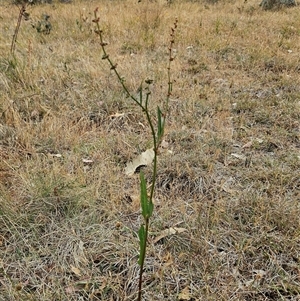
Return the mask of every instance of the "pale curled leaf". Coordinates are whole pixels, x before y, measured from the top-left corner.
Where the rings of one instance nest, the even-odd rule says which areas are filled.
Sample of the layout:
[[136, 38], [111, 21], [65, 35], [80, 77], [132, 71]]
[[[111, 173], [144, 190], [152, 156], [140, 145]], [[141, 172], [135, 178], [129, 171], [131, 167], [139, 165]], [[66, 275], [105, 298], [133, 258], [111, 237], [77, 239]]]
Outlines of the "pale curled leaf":
[[118, 113], [117, 111], [117, 113], [109, 115], [110, 118], [115, 118], [122, 117], [126, 114], [122, 113]]
[[267, 273], [266, 271], [262, 270], [254, 270], [252, 271], [256, 274], [255, 277], [257, 279], [263, 278]]
[[68, 296], [69, 295], [76, 293], [77, 290], [78, 292], [78, 288], [76, 291], [76, 288], [73, 286], [69, 286], [65, 288], [65, 292]]
[[60, 158], [62, 158], [62, 155], [60, 154], [50, 154], [50, 156]]
[[129, 176], [132, 176], [135, 172], [138, 167], [142, 166], [146, 166], [152, 163], [152, 162], [154, 158], [154, 150], [152, 149], [148, 149], [135, 158], [132, 162], [127, 163], [125, 170], [125, 174]]
[[161, 146], [162, 148], [167, 149], [169, 147], [169, 143], [167, 141], [163, 140], [162, 139]]
[[242, 154], [232, 153], [231, 152], [231, 156], [238, 159], [243, 160], [247, 159], [246, 158], [246, 156]]
[[159, 241], [164, 238], [175, 234], [179, 234], [187, 231], [187, 229], [183, 228], [174, 227], [170, 227], [170, 228], [164, 230], [160, 232], [160, 233], [153, 241], [153, 243], [157, 243]]
[[82, 158], [82, 162], [86, 164], [90, 164], [93, 163], [93, 160], [84, 158]]
[[242, 146], [243, 150], [244, 148], [248, 148], [252, 147], [253, 142], [251, 141], [248, 142]]
[[85, 266], [89, 262], [85, 254], [85, 250], [84, 243], [82, 240], [78, 240], [80, 241], [74, 245], [73, 254], [72, 254], [75, 261], [75, 266], [79, 266], [81, 264], [85, 264]]
[[80, 272], [79, 268], [76, 267], [72, 265], [69, 267], [71, 267], [71, 271], [77, 276], [81, 276], [81, 270]]
[[178, 300], [191, 300], [190, 292], [189, 287], [185, 287], [178, 295]]

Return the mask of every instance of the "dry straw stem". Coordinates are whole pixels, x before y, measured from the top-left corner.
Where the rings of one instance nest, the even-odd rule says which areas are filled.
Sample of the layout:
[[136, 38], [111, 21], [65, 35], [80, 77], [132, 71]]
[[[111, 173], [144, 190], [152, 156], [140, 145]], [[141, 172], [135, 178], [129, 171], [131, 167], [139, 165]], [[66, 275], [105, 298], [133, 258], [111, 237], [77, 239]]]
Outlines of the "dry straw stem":
[[[90, 33], [88, 24], [80, 29], [75, 21], [82, 14], [89, 16], [97, 5], [101, 9], [110, 55], [114, 57], [130, 88], [137, 90], [143, 77], [152, 79], [153, 108], [166, 95], [163, 86], [167, 81], [165, 71], [168, 54], [169, 26], [177, 15], [179, 22], [177, 56], [173, 63], [176, 86], [170, 101], [169, 126], [165, 134], [165, 142], [160, 155], [156, 202], [145, 274], [145, 300], [175, 300], [183, 297], [190, 300], [297, 300], [299, 294], [300, 172], [299, 145], [300, 96], [299, 86], [300, 21], [298, 7], [269, 12], [262, 11], [256, 1], [220, 1], [213, 5], [201, 2], [175, 1], [169, 4], [144, 2], [134, 5], [129, 0], [119, 1], [102, 1], [96, 5], [89, 1], [75, 1], [71, 4], [37, 5], [28, 11], [36, 21], [44, 12], [51, 16], [52, 30], [48, 36], [42, 36], [26, 22], [22, 23], [15, 52], [17, 64], [13, 65], [8, 56], [18, 14], [18, 8], [1, 1], [0, 72], [0, 284], [0, 300], [134, 300], [138, 282], [136, 232], [140, 224], [138, 193], [138, 177], [126, 178], [123, 173], [126, 163], [151, 146], [144, 118], [136, 107], [129, 102], [107, 65], [99, 58], [95, 35]], [[183, 228], [187, 231], [155, 239], [171, 227]], [[31, 41], [30, 65], [27, 60], [29, 40]], [[148, 166], [144, 171], [147, 178], [151, 172]], [[121, 117], [110, 117], [120, 112]]]

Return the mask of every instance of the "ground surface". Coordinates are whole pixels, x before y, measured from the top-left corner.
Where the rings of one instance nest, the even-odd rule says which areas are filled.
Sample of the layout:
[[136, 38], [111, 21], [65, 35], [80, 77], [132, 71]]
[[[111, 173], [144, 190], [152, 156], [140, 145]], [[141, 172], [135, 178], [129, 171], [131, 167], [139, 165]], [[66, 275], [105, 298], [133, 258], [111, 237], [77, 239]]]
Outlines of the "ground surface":
[[[173, 91], [164, 145], [160, 152], [154, 215], [152, 221], [145, 275], [144, 300], [300, 300], [300, 76], [300, 23], [298, 7], [268, 12], [260, 10], [258, 1], [220, 1], [216, 4], [205, 2], [176, 1], [172, 3], [123, 0], [119, 1], [75, 1], [71, 4], [40, 5], [27, 8], [32, 20], [22, 21], [15, 49], [15, 60], [10, 55], [10, 47], [18, 16], [18, 8], [2, 1], [0, 12], [0, 242], [0, 300], [135, 300], [138, 280], [138, 241], [136, 232], [142, 222], [139, 207], [139, 174], [129, 177], [124, 174], [125, 165], [143, 151], [151, 147], [151, 137], [144, 117], [139, 110], [125, 95], [106, 61], [101, 60], [101, 49], [91, 21], [94, 8], [99, 6], [100, 21], [109, 52], [130, 89], [135, 94], [143, 80], [152, 79], [150, 104], [154, 108], [166, 97], [169, 33], [174, 20], [178, 17], [175, 47], [177, 55], [172, 65]], [[48, 35], [35, 29], [43, 14], [49, 14], [52, 30]], [[164, 231], [173, 227], [181, 228], [181, 233], [167, 235]], [[147, 180], [151, 181], [151, 166], [144, 168]]]

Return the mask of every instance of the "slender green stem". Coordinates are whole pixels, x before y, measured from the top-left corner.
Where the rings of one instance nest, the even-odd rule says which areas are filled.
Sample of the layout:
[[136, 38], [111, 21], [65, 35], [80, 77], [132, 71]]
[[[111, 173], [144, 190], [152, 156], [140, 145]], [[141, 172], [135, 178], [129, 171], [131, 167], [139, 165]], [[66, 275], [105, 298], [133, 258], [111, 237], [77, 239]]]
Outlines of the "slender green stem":
[[[142, 293], [143, 273], [145, 259], [146, 255], [146, 251], [148, 238], [148, 232], [150, 219], [149, 218], [145, 218], [145, 237], [144, 244], [143, 244], [141, 252], [143, 255], [140, 262], [139, 284], [137, 301], [141, 301]], [[154, 160], [151, 189], [149, 200], [149, 202], [153, 203], [153, 198], [155, 187], [157, 171], [157, 148], [156, 144], [157, 142], [155, 133], [153, 130], [152, 135], [153, 133], [154, 151]], [[152, 126], [152, 123], [148, 123], [151, 124]]]
[[168, 87], [167, 96], [163, 106], [163, 113], [158, 106], [157, 134], [155, 131], [154, 123], [150, 114], [148, 106], [150, 93], [148, 89], [144, 103], [143, 101], [142, 84], [140, 88], [139, 99], [132, 95], [126, 85], [124, 80], [120, 75], [117, 69], [117, 65], [113, 63], [105, 49], [106, 44], [103, 40], [102, 32], [97, 14], [98, 9], [96, 9], [94, 13], [95, 19], [92, 21], [96, 23], [97, 28], [96, 32], [100, 38], [100, 43], [103, 53], [102, 59], [108, 60], [112, 71], [113, 70], [122, 86], [127, 96], [131, 98], [142, 110], [146, 117], [148, 125], [149, 125], [153, 142], [154, 157], [153, 164], [152, 177], [150, 189], [150, 195], [148, 198], [144, 177], [141, 173], [141, 196], [142, 212], [144, 219], [145, 227], [141, 226], [139, 233], [140, 239], [140, 256], [139, 260], [140, 268], [138, 292], [138, 296], [137, 301], [141, 301], [142, 295], [143, 272], [146, 255], [150, 218], [152, 214], [153, 206], [153, 200], [157, 175], [158, 149], [162, 141], [166, 119], [168, 114], [169, 102], [172, 91], [171, 72], [171, 63], [173, 60], [172, 53], [172, 49], [174, 42], [174, 32], [177, 27], [177, 19], [175, 20], [174, 27], [171, 28], [171, 39], [169, 49], [169, 61], [167, 69], [168, 71]]
[[153, 166], [152, 181], [150, 193], [150, 201], [153, 202], [153, 198], [154, 194], [155, 186], [157, 175], [157, 149], [154, 145], [154, 155]]
[[138, 296], [137, 301], [140, 301], [142, 296], [142, 292], [143, 274], [144, 264], [146, 255], [146, 251], [148, 235], [149, 225], [149, 218], [145, 219], [145, 244], [144, 242], [142, 253], [143, 251], [143, 256], [141, 260], [140, 266], [139, 281]]

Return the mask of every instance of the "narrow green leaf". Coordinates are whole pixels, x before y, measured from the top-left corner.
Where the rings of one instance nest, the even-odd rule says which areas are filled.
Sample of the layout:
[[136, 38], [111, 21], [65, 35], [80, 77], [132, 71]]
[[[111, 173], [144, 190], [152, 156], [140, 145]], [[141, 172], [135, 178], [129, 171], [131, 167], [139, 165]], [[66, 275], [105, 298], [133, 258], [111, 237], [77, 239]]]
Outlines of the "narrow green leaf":
[[145, 110], [148, 110], [148, 106], [149, 98], [150, 94], [148, 93], [146, 94], [145, 105]]
[[149, 201], [148, 203], [147, 214], [148, 212], [148, 217], [149, 219], [152, 215], [154, 207], [154, 205], [152, 201]]
[[138, 232], [139, 237], [140, 241], [140, 252], [139, 257], [138, 264], [141, 265], [144, 259], [145, 255], [145, 241], [146, 243], [145, 239], [146, 233], [145, 234], [145, 229], [144, 225], [141, 225], [141, 226]]
[[143, 89], [142, 82], [139, 88], [139, 101], [140, 105], [142, 105], [143, 99]]
[[146, 219], [148, 215], [148, 199], [147, 192], [146, 183], [143, 172], [140, 172], [140, 200], [141, 204], [142, 212], [143, 217]]
[[164, 133], [164, 120], [162, 112], [160, 108], [158, 107], [157, 106], [157, 111], [158, 129], [157, 136], [158, 140], [160, 140]]

